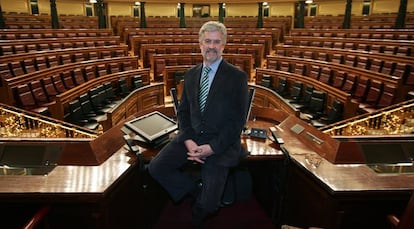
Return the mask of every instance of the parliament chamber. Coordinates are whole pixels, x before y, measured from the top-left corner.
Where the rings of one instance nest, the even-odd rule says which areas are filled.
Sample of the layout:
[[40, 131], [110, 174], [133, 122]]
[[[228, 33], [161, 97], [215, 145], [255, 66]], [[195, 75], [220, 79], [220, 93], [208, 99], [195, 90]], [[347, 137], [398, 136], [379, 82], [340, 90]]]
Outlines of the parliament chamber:
[[[249, 88], [254, 91], [247, 124], [242, 134], [242, 144], [250, 154], [239, 163], [248, 172], [251, 185], [240, 192], [249, 194], [248, 198], [236, 198], [222, 208], [235, 212], [237, 224], [215, 222], [207, 228], [359, 228], [400, 229], [413, 228], [414, 186], [414, 3], [407, 0], [321, 0], [305, 1], [293, 0], [208, 2], [197, 0], [175, 2], [160, 0], [141, 2], [126, 0], [98, 0], [94, 2], [81, 0], [0, 0], [0, 206], [0, 228], [191, 228], [191, 222], [167, 221], [163, 215], [171, 202], [168, 196], [147, 172], [146, 165], [176, 132], [168, 132], [157, 145], [138, 140], [133, 151], [126, 137], [128, 123], [152, 113], [160, 113], [171, 122], [176, 122], [174, 103], [180, 100], [185, 71], [203, 61], [199, 49], [198, 30], [203, 23], [210, 20], [222, 21], [226, 26], [228, 35], [223, 58], [249, 74]], [[238, 209], [237, 202], [253, 201], [260, 209]], [[248, 218], [260, 213], [264, 215], [266, 223]], [[264, 131], [258, 137], [254, 131]]]

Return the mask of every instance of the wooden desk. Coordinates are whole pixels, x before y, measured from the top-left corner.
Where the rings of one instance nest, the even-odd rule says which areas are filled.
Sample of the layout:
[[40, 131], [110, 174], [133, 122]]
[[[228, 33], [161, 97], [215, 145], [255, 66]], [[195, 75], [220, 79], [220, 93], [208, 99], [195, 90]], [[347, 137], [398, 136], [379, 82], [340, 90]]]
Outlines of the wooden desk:
[[[290, 154], [291, 161], [286, 170], [284, 166], [279, 169], [288, 171], [287, 177], [281, 177], [275, 162], [284, 161], [284, 156], [277, 145], [267, 139], [259, 140], [244, 136], [242, 142], [251, 153], [246, 160], [251, 164], [256, 176], [264, 180], [259, 185], [255, 181], [255, 192], [260, 202], [270, 205], [272, 212], [276, 212], [276, 224], [289, 224], [303, 227], [314, 226], [329, 228], [359, 228], [360, 224], [368, 228], [385, 228], [385, 214], [399, 212], [404, 208], [414, 187], [414, 175], [383, 176], [377, 174], [363, 164], [333, 164], [319, 156], [316, 152], [317, 148], [290, 130], [293, 124], [300, 124], [305, 128], [304, 132], [310, 132], [326, 142], [332, 141], [328, 135], [324, 135], [298, 118], [283, 111], [267, 108], [253, 107], [249, 127], [267, 128], [272, 125], [277, 125], [282, 129], [279, 133], [285, 141], [284, 146]], [[46, 205], [53, 206], [47, 220], [53, 228], [132, 228], [150, 227], [167, 195], [161, 193], [151, 181], [141, 170], [136, 156], [130, 154], [122, 147], [114, 152], [106, 161], [96, 166], [58, 166], [46, 176], [0, 176], [0, 202], [3, 207], [1, 213], [5, 225], [12, 216], [30, 214], [31, 210]], [[142, 148], [142, 155], [148, 160], [157, 153], [157, 149]], [[173, 115], [172, 107], [167, 107], [159, 110]], [[331, 150], [329, 145], [319, 148]], [[120, 138], [122, 134], [114, 134], [115, 138]], [[121, 123], [114, 128], [121, 128]], [[118, 129], [110, 130], [119, 133]], [[320, 165], [314, 162], [320, 160]]]
[[[334, 149], [325, 148], [321, 150], [324, 144], [332, 140], [324, 135], [318, 135], [311, 127], [301, 120], [294, 119], [290, 117], [279, 125], [284, 131], [278, 132], [285, 140], [284, 146], [289, 153], [291, 160], [288, 170], [288, 175], [286, 195], [286, 201], [282, 208], [281, 223], [305, 228], [310, 227], [335, 228], [389, 228], [386, 218], [387, 213], [400, 212], [405, 208], [414, 186], [414, 174], [379, 174], [370, 169], [366, 164], [334, 164], [323, 158], [324, 154]], [[304, 136], [307, 132], [315, 135], [325, 142], [319, 145]], [[297, 123], [306, 129], [298, 135], [289, 129]], [[350, 154], [353, 149], [349, 149]]]
[[[48, 222], [52, 228], [150, 228], [157, 215], [157, 211], [161, 209], [166, 197], [165, 193], [161, 193], [151, 181], [140, 169], [140, 163], [136, 156], [129, 153], [122, 147], [116, 151], [104, 162], [96, 166], [76, 166], [72, 165], [58, 166], [46, 176], [0, 176], [0, 202], [3, 207], [0, 211], [2, 220], [2, 227], [16, 222], [12, 220], [17, 213], [23, 216], [29, 216], [32, 210], [47, 205], [51, 206], [51, 211], [48, 215]], [[268, 140], [259, 141], [246, 137], [243, 142], [252, 153], [248, 158], [257, 159], [282, 159], [283, 155], [277, 151], [272, 142]], [[275, 118], [260, 121], [259, 110], [255, 110], [257, 121], [251, 121], [251, 127], [265, 127], [279, 122], [287, 115], [283, 112], [272, 112]], [[157, 153], [159, 149], [148, 149], [142, 148], [142, 155], [149, 159]], [[115, 133], [120, 132], [121, 123], [110, 130]], [[169, 114], [173, 113], [171, 106], [160, 110]], [[29, 218], [22, 217], [19, 222], [23, 222]], [[265, 117], [271, 117], [269, 113], [263, 112]], [[120, 134], [110, 134], [117, 137], [121, 138]]]

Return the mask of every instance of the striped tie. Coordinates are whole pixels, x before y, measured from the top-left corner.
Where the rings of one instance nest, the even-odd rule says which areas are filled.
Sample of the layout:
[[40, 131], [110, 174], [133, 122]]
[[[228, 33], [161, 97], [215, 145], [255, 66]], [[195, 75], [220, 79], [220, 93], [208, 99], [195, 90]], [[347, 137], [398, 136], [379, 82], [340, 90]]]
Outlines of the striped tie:
[[203, 112], [204, 112], [206, 102], [208, 94], [208, 90], [209, 90], [208, 86], [209, 82], [208, 74], [211, 70], [211, 68], [207, 66], [205, 67], [204, 67], [201, 81], [200, 88], [199, 97], [200, 111]]

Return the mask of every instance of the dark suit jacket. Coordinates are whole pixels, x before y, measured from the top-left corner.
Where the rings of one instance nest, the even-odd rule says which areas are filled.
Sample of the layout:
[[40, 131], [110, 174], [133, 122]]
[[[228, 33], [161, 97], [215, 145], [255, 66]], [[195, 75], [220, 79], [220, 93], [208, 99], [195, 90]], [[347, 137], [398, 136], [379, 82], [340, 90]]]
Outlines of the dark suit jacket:
[[201, 113], [198, 100], [200, 80], [202, 68], [202, 63], [189, 70], [184, 77], [184, 85], [180, 103], [177, 113], [180, 130], [176, 140], [181, 141], [192, 139], [198, 144], [203, 144], [208, 143], [214, 152], [214, 156], [223, 166], [234, 166], [245, 155], [245, 151], [241, 145], [240, 138], [241, 132], [245, 125], [246, 114], [248, 106], [248, 93], [247, 74], [235, 66], [230, 64], [223, 59], [218, 68], [209, 92], [204, 113]]

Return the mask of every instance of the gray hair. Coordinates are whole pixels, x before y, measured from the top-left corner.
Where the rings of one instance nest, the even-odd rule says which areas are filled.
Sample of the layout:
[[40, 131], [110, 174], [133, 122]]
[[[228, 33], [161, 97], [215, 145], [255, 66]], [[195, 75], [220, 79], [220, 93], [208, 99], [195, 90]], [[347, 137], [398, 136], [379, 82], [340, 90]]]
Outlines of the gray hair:
[[201, 44], [203, 36], [206, 31], [211, 32], [218, 31], [222, 34], [223, 38], [223, 44], [226, 44], [227, 36], [227, 30], [224, 24], [217, 21], [209, 21], [205, 23], [204, 23], [202, 27], [200, 28], [199, 33], [199, 41]]

